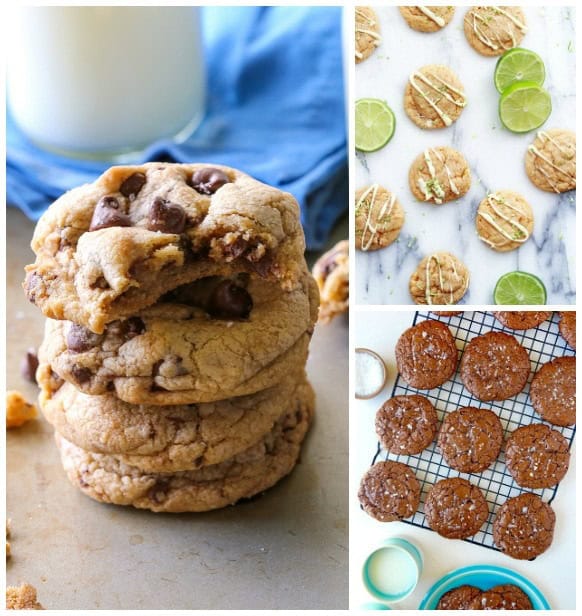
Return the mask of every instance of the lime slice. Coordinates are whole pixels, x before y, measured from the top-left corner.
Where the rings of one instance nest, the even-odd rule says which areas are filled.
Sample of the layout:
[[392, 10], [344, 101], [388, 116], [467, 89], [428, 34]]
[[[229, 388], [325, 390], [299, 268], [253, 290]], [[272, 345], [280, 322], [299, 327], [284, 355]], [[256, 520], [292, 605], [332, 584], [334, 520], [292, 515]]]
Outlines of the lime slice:
[[494, 301], [496, 305], [545, 305], [547, 298], [546, 288], [541, 280], [535, 275], [520, 271], [514, 271], [503, 275], [497, 282], [494, 292]]
[[550, 94], [537, 84], [533, 82], [519, 82], [507, 88], [501, 96], [499, 103], [499, 116], [504, 126], [511, 131], [517, 133], [525, 133], [538, 128], [548, 119], [552, 109]]
[[545, 67], [543, 62], [539, 55], [532, 51], [520, 48], [515, 48], [508, 51], [501, 56], [497, 63], [494, 75], [494, 81], [497, 92], [502, 93], [510, 86], [518, 82], [523, 81], [533, 82], [540, 86], [543, 85], [545, 78]]
[[356, 149], [365, 152], [373, 152], [385, 146], [393, 136], [396, 122], [394, 114], [388, 105], [382, 100], [370, 98], [356, 100], [355, 111], [355, 143]]

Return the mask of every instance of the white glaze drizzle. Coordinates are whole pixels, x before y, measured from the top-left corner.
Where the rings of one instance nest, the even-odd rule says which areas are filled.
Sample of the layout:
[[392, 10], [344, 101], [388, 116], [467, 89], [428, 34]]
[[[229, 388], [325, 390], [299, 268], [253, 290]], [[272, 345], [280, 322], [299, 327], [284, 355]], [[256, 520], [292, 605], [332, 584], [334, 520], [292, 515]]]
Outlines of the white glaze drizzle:
[[[415, 79], [416, 77], [430, 88], [436, 91], [456, 106], [462, 108], [466, 107], [466, 98], [463, 92], [442, 79], [436, 75], [429, 76], [441, 83], [446, 89], [444, 90], [440, 88], [421, 72], [417, 71], [410, 76], [409, 80], [410, 86], [421, 95], [439, 116], [446, 126], [450, 126], [452, 122], [451, 118], [443, 111], [439, 107], [429, 96], [429, 95], [416, 84]], [[446, 88], [460, 97], [459, 101], [447, 93]]]
[[[509, 49], [516, 46], [516, 41], [512, 27], [507, 27], [505, 31], [509, 36], [511, 40], [511, 44], [508, 46], [504, 44], [499, 35], [496, 36], [499, 45], [495, 44], [491, 38], [481, 29], [477, 25], [477, 21], [480, 21], [483, 25], [488, 25], [488, 20], [481, 16], [477, 12], [473, 11], [472, 15], [473, 19], [470, 23], [473, 31], [479, 40], [485, 45], [494, 50], [498, 50], [500, 47], [504, 49]], [[527, 32], [527, 27], [516, 18], [506, 11], [497, 6], [487, 7], [495, 11], [495, 12], [504, 16], [520, 30], [524, 33]]]
[[428, 7], [424, 6], [417, 6], [418, 9], [427, 17], [436, 23], [438, 26], [443, 27], [445, 24], [445, 20], [431, 11]]
[[[444, 284], [442, 269], [439, 259], [436, 255], [430, 255], [427, 259], [425, 270], [425, 298], [427, 305], [433, 305], [430, 282], [430, 265], [433, 260], [436, 262], [438, 270], [439, 288], [441, 294], [447, 293]], [[454, 291], [451, 278], [449, 285], [449, 300], [448, 304], [454, 304]], [[455, 265], [454, 260], [451, 260], [451, 264], [454, 276], [457, 280], [461, 280]], [[468, 284], [468, 278], [464, 285], [464, 291], [466, 291]]]
[[[496, 223], [494, 218], [488, 214], [478, 210], [478, 215], [488, 223], [503, 237], [512, 242], [523, 243], [529, 239], [530, 234], [527, 228], [516, 220], [504, 214], [500, 209], [495, 206], [495, 201], [505, 206], [509, 209], [522, 214], [522, 210], [496, 194], [488, 194], [487, 201], [493, 211], [500, 219], [505, 221], [520, 233], [522, 237], [516, 237], [515, 231], [512, 235], [500, 225]], [[503, 245], [504, 242], [497, 243], [480, 236], [483, 241], [494, 248]]]
[[[356, 213], [360, 207], [362, 207], [371, 192], [371, 196], [368, 208], [366, 220], [362, 233], [360, 247], [362, 251], [368, 251], [378, 231], [378, 227], [384, 217], [391, 215], [396, 199], [395, 194], [391, 193], [389, 198], [385, 200], [381, 206], [377, 215], [374, 220], [372, 216], [379, 188], [379, 184], [373, 184], [363, 193], [356, 204]], [[366, 233], [368, 230], [370, 234], [369, 238], [366, 242]]]
[[425, 197], [425, 201], [429, 201], [434, 198], [435, 204], [442, 204], [445, 194], [436, 175], [435, 167], [430, 156], [431, 151], [442, 164], [448, 180], [451, 191], [458, 196], [460, 192], [453, 179], [449, 168], [444, 159], [438, 151], [434, 149], [428, 149], [424, 151], [424, 158], [431, 177], [431, 181], [430, 185], [420, 177], [418, 181], [418, 185]]

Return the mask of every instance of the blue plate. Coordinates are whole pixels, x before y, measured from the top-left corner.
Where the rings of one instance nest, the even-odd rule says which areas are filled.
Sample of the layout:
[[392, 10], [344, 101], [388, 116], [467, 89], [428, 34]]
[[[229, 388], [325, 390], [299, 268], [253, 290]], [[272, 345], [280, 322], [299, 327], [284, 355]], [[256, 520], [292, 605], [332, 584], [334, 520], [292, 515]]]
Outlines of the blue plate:
[[535, 610], [547, 610], [551, 609], [546, 599], [536, 586], [518, 573], [502, 567], [486, 565], [475, 565], [457, 569], [449, 573], [436, 582], [429, 590], [420, 604], [418, 609], [425, 610], [435, 610], [439, 600], [444, 593], [461, 585], [468, 584], [486, 590], [501, 584], [512, 584], [517, 586], [527, 594]]

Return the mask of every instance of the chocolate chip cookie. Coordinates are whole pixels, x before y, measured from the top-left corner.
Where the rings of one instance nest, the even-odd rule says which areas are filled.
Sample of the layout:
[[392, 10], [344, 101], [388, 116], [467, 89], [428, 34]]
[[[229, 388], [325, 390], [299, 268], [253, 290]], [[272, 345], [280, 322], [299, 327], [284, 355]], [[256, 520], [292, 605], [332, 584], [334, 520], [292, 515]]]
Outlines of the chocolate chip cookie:
[[437, 610], [468, 610], [473, 600], [481, 595], [481, 590], [475, 586], [469, 585], [462, 585], [447, 592], [442, 595], [436, 607]]
[[552, 313], [551, 311], [498, 311], [493, 313], [498, 321], [506, 327], [516, 330], [525, 330], [536, 327], [551, 317]]
[[429, 491], [424, 507], [424, 511], [428, 525], [443, 537], [454, 539], [462, 539], [476, 534], [485, 522], [488, 516], [488, 508], [487, 503], [479, 488], [466, 480], [457, 477], [438, 481]]
[[451, 468], [466, 473], [474, 473], [482, 471], [489, 467], [498, 457], [503, 441], [503, 429], [500, 421], [496, 414], [490, 410], [467, 407], [446, 414], [439, 432], [438, 445], [444, 459]]
[[474, 597], [466, 609], [481, 610], [530, 610], [534, 609], [530, 600], [526, 593], [517, 586], [509, 584], [495, 586], [488, 590], [484, 591], [478, 596]]
[[576, 311], [565, 311], [560, 313], [559, 329], [560, 333], [564, 339], [572, 349], [576, 349]]
[[28, 266], [24, 286], [29, 299], [48, 317], [73, 321], [100, 335], [108, 323], [132, 315], [153, 304], [167, 292], [201, 278], [242, 272], [277, 283], [289, 291], [299, 284], [304, 272], [304, 240], [297, 203], [291, 195], [263, 184], [233, 168], [193, 164], [150, 163], [134, 167], [124, 166], [112, 167], [94, 182], [69, 191], [53, 203], [37, 224], [32, 242], [37, 262]]
[[420, 485], [412, 469], [403, 463], [392, 461], [379, 461], [369, 469], [361, 480], [358, 497], [362, 507], [367, 514], [381, 522], [390, 522], [410, 517], [417, 511], [420, 500]]
[[576, 424], [576, 357], [561, 357], [550, 361], [543, 365], [533, 378], [530, 388], [530, 400], [535, 411], [545, 420], [555, 425], [562, 426], [570, 426]]
[[501, 332], [489, 332], [472, 339], [465, 348], [460, 365], [460, 375], [465, 387], [475, 396], [482, 401], [504, 400], [518, 394], [525, 386], [531, 370], [528, 354], [524, 347], [512, 335]]
[[421, 452], [432, 442], [437, 432], [438, 418], [435, 408], [427, 398], [417, 395], [404, 395], [394, 397], [386, 401], [378, 411], [376, 415], [375, 424], [376, 432], [383, 448], [395, 454], [402, 454], [413, 455]]
[[396, 345], [395, 352], [397, 367], [403, 379], [411, 386], [420, 389], [431, 389], [440, 385], [449, 379], [455, 372], [458, 361], [458, 352], [453, 335], [446, 325], [438, 321], [426, 320], [406, 330], [400, 337]]
[[493, 539], [496, 546], [504, 553], [516, 559], [525, 560], [533, 559], [547, 550], [552, 543], [555, 523], [555, 514], [550, 505], [543, 502], [540, 497], [532, 493], [526, 493], [507, 500], [498, 511], [493, 524]]
[[324, 323], [328, 322], [338, 315], [347, 312], [349, 305], [349, 240], [342, 240], [318, 259], [313, 268], [313, 275], [319, 288], [320, 300], [319, 320]]
[[570, 455], [567, 439], [560, 433], [544, 424], [532, 424], [525, 426], [521, 426], [511, 433], [506, 445], [505, 457], [507, 468], [515, 480], [520, 486], [533, 489], [551, 487], [559, 483], [563, 478], [568, 470]]

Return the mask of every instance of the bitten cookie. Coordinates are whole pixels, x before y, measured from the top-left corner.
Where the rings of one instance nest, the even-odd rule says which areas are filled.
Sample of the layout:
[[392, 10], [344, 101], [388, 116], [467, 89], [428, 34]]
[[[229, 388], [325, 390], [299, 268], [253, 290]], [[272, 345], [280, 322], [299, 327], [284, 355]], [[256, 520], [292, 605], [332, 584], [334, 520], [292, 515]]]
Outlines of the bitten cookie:
[[555, 523], [555, 514], [551, 506], [543, 502], [540, 497], [532, 493], [525, 493], [513, 498], [508, 499], [499, 509], [493, 523], [493, 539], [495, 544], [502, 552], [515, 559], [528, 560], [535, 558], [547, 550], [552, 543]]
[[423, 129], [436, 129], [451, 126], [459, 117], [467, 102], [463, 85], [454, 72], [445, 65], [425, 65], [410, 75], [404, 94], [404, 109], [409, 118], [419, 127]]
[[526, 20], [522, 9], [517, 6], [480, 6], [470, 8], [464, 17], [464, 30], [468, 43], [479, 53], [486, 56], [497, 56], [514, 47], [519, 46], [527, 30]]
[[392, 461], [381, 461], [373, 465], [362, 478], [358, 494], [359, 500], [365, 512], [372, 517], [381, 522], [389, 522], [411, 517], [417, 511], [420, 500], [420, 485], [413, 471], [407, 465]]
[[523, 390], [528, 379], [531, 368], [528, 354], [524, 347], [512, 335], [501, 332], [489, 332], [480, 336], [473, 338], [465, 348], [460, 365], [460, 376], [466, 388], [475, 396], [482, 401], [504, 400], [513, 396]]
[[380, 26], [377, 16], [373, 9], [367, 6], [355, 6], [355, 62], [360, 63], [369, 57], [381, 43]]
[[400, 6], [399, 11], [409, 26], [414, 30], [425, 33], [435, 32], [442, 29], [452, 20], [455, 10], [455, 6]]
[[559, 483], [565, 475], [569, 467], [570, 455], [567, 439], [560, 433], [544, 424], [533, 424], [522, 426], [513, 431], [507, 441], [505, 451], [505, 459], [507, 468], [516, 482], [522, 487], [534, 489], [551, 487]]
[[547, 192], [561, 193], [576, 189], [576, 135], [572, 131], [560, 129], [552, 129], [545, 131], [540, 131], [533, 142], [528, 148], [525, 158], [525, 168], [528, 176], [534, 185]]
[[471, 175], [468, 163], [464, 156], [459, 152], [447, 146], [440, 146], [433, 148], [428, 148], [413, 161], [409, 171], [409, 186], [414, 196], [420, 201], [431, 202], [435, 204], [440, 204], [461, 198], [469, 191], [471, 183]]
[[533, 606], [527, 594], [518, 587], [510, 584], [499, 585], [481, 593], [479, 597], [474, 597], [466, 609], [479, 610], [532, 610]]
[[468, 610], [470, 605], [473, 600], [481, 595], [481, 591], [479, 588], [469, 585], [463, 585], [449, 591], [442, 595], [436, 607], [437, 610]]
[[468, 289], [470, 277], [468, 269], [457, 257], [447, 252], [437, 252], [423, 258], [409, 280], [409, 293], [416, 304], [427, 305], [449, 305], [458, 303], [463, 297]]
[[419, 389], [431, 389], [440, 385], [449, 379], [455, 372], [458, 361], [458, 352], [453, 335], [448, 327], [442, 322], [431, 320], [426, 320], [408, 329], [399, 337], [395, 349], [395, 354], [398, 370], [405, 381], [410, 385]]
[[576, 311], [565, 311], [560, 313], [559, 329], [560, 333], [564, 339], [572, 349], [576, 349]]
[[488, 468], [498, 457], [503, 441], [503, 429], [500, 421], [496, 414], [491, 410], [468, 407], [448, 413], [445, 417], [438, 436], [438, 445], [444, 459], [450, 467], [465, 473], [476, 473]]
[[497, 311], [493, 313], [496, 319], [504, 326], [515, 330], [525, 330], [536, 327], [551, 317], [552, 312], [548, 311]]
[[545, 420], [555, 425], [562, 426], [570, 426], [576, 423], [576, 358], [568, 356], [554, 359], [543, 365], [535, 375], [530, 386], [530, 400], [535, 411]]
[[505, 252], [518, 248], [530, 238], [534, 228], [534, 217], [532, 208], [522, 196], [512, 191], [503, 190], [487, 195], [481, 202], [477, 210], [476, 223], [477, 233], [481, 240], [493, 249], [500, 252]]
[[462, 539], [476, 534], [485, 522], [488, 516], [488, 508], [487, 503], [479, 488], [468, 481], [457, 477], [438, 481], [429, 491], [424, 507], [425, 514], [428, 525], [435, 531], [442, 536], [453, 539]]
[[356, 193], [355, 202], [355, 229], [356, 249], [364, 251], [374, 251], [388, 246], [396, 240], [404, 223], [404, 211], [394, 193], [377, 184], [359, 189]]
[[319, 320], [324, 323], [331, 321], [334, 317], [346, 312], [349, 306], [349, 240], [342, 240], [318, 259], [313, 268], [313, 275], [319, 288], [320, 300]]
[[435, 408], [427, 398], [417, 395], [405, 395], [394, 397], [386, 401], [377, 412], [375, 422], [376, 433], [384, 449], [395, 454], [404, 454], [413, 455], [421, 452], [432, 442], [437, 432], [438, 418]]

